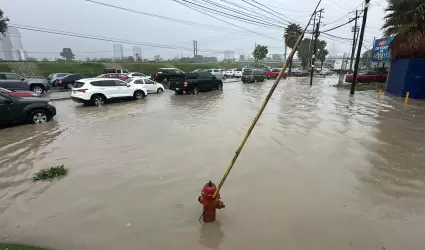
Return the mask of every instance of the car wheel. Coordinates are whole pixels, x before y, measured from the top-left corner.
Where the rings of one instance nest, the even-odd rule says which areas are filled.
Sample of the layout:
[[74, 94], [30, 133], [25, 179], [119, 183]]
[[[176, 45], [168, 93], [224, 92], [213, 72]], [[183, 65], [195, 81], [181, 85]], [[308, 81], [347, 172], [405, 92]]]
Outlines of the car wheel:
[[135, 100], [140, 100], [144, 99], [145, 95], [143, 91], [135, 91], [133, 96]]
[[199, 90], [198, 86], [194, 86], [194, 87], [192, 91], [193, 95], [195, 95], [199, 94]]
[[164, 78], [163, 81], [164, 84], [166, 84], [170, 81], [169, 80], [168, 78]]
[[36, 92], [34, 93], [42, 94], [44, 92], [44, 88], [42, 86], [36, 85], [31, 87], [31, 91]]
[[217, 87], [217, 90], [223, 90], [223, 84], [221, 83], [219, 83]]
[[104, 105], [105, 99], [105, 97], [101, 95], [96, 95], [92, 97], [92, 102], [94, 105], [99, 107]]
[[157, 91], [158, 94], [163, 92], [163, 89], [162, 88], [158, 88]]
[[38, 124], [47, 122], [50, 118], [50, 114], [47, 111], [43, 110], [36, 110], [32, 112], [31, 113], [28, 118], [29, 122], [29, 123]]

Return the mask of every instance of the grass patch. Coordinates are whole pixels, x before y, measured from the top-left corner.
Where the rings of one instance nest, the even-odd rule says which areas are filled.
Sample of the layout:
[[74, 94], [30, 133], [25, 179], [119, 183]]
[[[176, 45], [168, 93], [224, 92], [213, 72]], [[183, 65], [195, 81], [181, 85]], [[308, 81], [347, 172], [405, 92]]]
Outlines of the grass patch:
[[17, 244], [6, 244], [0, 243], [0, 250], [46, 250], [48, 249], [33, 246]]
[[50, 180], [55, 178], [62, 177], [68, 174], [68, 169], [63, 166], [65, 165], [59, 165], [57, 166], [53, 166], [47, 169], [43, 169], [41, 170], [33, 176], [33, 181], [46, 180]]

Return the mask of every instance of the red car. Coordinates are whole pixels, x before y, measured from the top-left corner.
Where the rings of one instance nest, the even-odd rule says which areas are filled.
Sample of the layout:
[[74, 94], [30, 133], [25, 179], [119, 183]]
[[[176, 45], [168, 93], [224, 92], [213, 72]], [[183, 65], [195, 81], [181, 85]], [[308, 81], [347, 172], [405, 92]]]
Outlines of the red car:
[[7, 89], [1, 88], [0, 89], [0, 93], [4, 93], [8, 95], [8, 96], [17, 97], [36, 97], [40, 96], [39, 94], [31, 91], [12, 91]]
[[103, 74], [96, 77], [103, 78], [108, 78], [119, 79], [124, 81], [130, 78], [131, 77], [129, 77], [125, 74], [109, 73], [105, 73], [107, 74]]
[[[373, 71], [369, 71], [364, 73], [359, 73], [357, 76], [357, 81], [360, 83], [365, 83], [380, 82], [385, 83], [387, 78], [387, 73], [380, 73]], [[347, 74], [345, 78], [345, 82], [349, 82], [349, 83], [353, 82], [353, 74]]]
[[[278, 68], [274, 68], [276, 69], [273, 69], [269, 71], [266, 72], [265, 75], [267, 79], [274, 78], [276, 78], [280, 72], [282, 70]], [[284, 77], [287, 77], [287, 72], [284, 72]]]

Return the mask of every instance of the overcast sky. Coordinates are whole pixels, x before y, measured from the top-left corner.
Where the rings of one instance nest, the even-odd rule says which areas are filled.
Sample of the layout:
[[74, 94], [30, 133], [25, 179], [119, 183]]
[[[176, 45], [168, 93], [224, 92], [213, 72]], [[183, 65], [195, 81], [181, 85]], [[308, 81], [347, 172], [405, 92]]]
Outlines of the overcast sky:
[[[265, 8], [273, 10], [280, 18], [280, 23], [269, 18], [278, 19], [277, 17], [258, 9], [257, 12], [263, 16], [262, 20], [276, 24], [275, 26], [262, 27], [220, 16], [211, 11], [206, 11], [210, 14], [228, 22], [223, 22], [184, 6], [172, 0], [96, 0], [96, 1], [133, 10], [208, 25], [201, 27], [185, 24], [130, 12], [81, 0], [0, 0], [0, 7], [13, 24], [49, 29], [129, 41], [142, 44], [142, 58], [151, 58], [158, 54], [165, 58], [171, 58], [183, 56], [194, 56], [191, 50], [193, 39], [198, 41], [198, 54], [209, 56], [213, 55], [223, 58], [223, 50], [234, 50], [236, 55], [243, 54], [251, 54], [255, 43], [269, 46], [269, 53], [284, 53], [284, 46], [282, 41], [283, 29], [277, 26], [285, 26], [290, 21], [296, 21], [303, 25], [307, 24], [310, 14], [316, 5], [316, 0], [254, 0], [263, 4]], [[102, 41], [37, 32], [20, 29], [24, 48], [31, 57], [41, 58], [43, 57], [56, 58], [64, 47], [71, 48], [78, 59], [84, 59], [88, 57], [113, 57], [112, 45], [114, 42]], [[356, 7], [361, 10], [363, 0], [322, 0], [321, 8], [324, 9], [322, 30], [328, 29], [348, 21]], [[387, 4], [385, 0], [372, 0], [368, 15], [365, 37], [365, 47], [372, 47], [373, 37], [381, 37], [380, 27], [383, 23], [384, 9]], [[330, 54], [342, 54], [350, 51], [350, 41], [337, 38], [331, 38], [321, 35], [319, 39], [327, 40]], [[187, 0], [208, 6], [204, 1], [225, 4], [226, 1], [252, 8], [247, 2], [255, 3], [250, 0]], [[333, 35], [345, 38], [352, 38], [351, 25], [347, 25], [328, 33]], [[132, 56], [132, 45], [122, 42], [125, 56]], [[150, 47], [146, 44], [164, 45], [178, 47], [174, 49]], [[249, 12], [240, 8], [233, 6], [241, 11]], [[223, 11], [218, 6], [216, 10]]]

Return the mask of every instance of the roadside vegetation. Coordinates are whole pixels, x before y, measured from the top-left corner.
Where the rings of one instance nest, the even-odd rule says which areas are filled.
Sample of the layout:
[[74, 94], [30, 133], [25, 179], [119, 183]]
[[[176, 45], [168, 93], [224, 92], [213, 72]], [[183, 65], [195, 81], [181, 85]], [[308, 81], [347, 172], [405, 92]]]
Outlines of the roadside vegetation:
[[43, 169], [41, 170], [33, 176], [33, 181], [47, 180], [51, 180], [53, 179], [62, 177], [67, 175], [68, 173], [68, 169], [63, 166], [65, 165], [60, 165], [56, 166], [53, 166], [47, 169]]
[[6, 244], [0, 243], [0, 250], [47, 250], [46, 248], [42, 248], [33, 246], [17, 244]]

